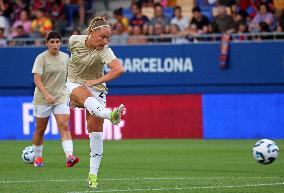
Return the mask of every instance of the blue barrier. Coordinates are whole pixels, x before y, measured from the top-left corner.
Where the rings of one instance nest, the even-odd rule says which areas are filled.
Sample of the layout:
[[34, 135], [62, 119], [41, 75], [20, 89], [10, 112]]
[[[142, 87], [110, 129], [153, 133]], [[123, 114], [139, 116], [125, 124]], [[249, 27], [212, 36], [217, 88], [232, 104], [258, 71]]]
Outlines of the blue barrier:
[[[284, 43], [280, 42], [271, 42], [269, 43], [232, 43], [229, 58], [229, 64], [227, 69], [223, 70], [219, 69], [219, 44], [198, 44], [176, 45], [156, 45], [134, 46], [112, 46], [115, 53], [122, 60], [125, 70], [125, 74], [119, 78], [108, 83], [108, 87], [112, 88], [110, 94], [120, 95], [129, 94], [167, 94], [190, 93], [228, 93], [251, 92], [284, 92], [284, 81], [283, 58]], [[34, 86], [31, 71], [35, 57], [38, 53], [42, 52], [44, 48], [1, 48], [0, 52], [2, 71], [0, 71], [0, 95], [32, 95]], [[66, 52], [66, 47], [62, 49]]]
[[203, 95], [202, 99], [203, 107], [203, 117], [204, 139], [259, 139], [263, 138], [276, 139], [284, 139], [284, 121], [283, 117], [284, 111], [284, 94], [226, 94], [212, 95]]
[[[13, 140], [23, 139], [27, 139], [31, 140], [33, 133], [35, 129], [35, 119], [33, 115], [32, 97], [26, 97], [22, 96], [20, 97], [0, 97], [0, 130], [1, 128], [0, 136], [0, 140], [6, 139]], [[45, 135], [45, 139], [60, 139], [59, 134], [56, 123], [55, 118], [52, 117], [51, 121], [47, 128]]]
[[[284, 139], [284, 121], [283, 117], [284, 111], [284, 94], [206, 94], [202, 96], [202, 117], [198, 120], [202, 119], [203, 131], [203, 139], [258, 139], [262, 138], [277, 139]], [[31, 140], [35, 127], [35, 119], [33, 116], [32, 101], [32, 97], [14, 96], [16, 97], [0, 97], [0, 130], [0, 140], [7, 140], [20, 139]], [[51, 118], [50, 123], [47, 128], [45, 139], [58, 139], [60, 138], [55, 119]], [[139, 104], [143, 105], [145, 109], [152, 107], [146, 107], [152, 102], [145, 103], [143, 104], [143, 98]], [[137, 134], [138, 139], [140, 136], [140, 132], [136, 130], [138, 129], [132, 128], [133, 132]], [[136, 105], [128, 108], [136, 111], [139, 105]], [[129, 123], [125, 121], [121, 129], [123, 130], [124, 125], [129, 127]], [[107, 123], [104, 131], [110, 131]], [[189, 119], [184, 119], [185, 124]], [[137, 124], [142, 124], [138, 119]], [[163, 113], [163, 109], [161, 109], [160, 115]], [[146, 96], [144, 100], [148, 100]], [[177, 128], [173, 127], [173, 131]], [[161, 122], [163, 118], [161, 115]], [[132, 119], [132, 125], [134, 124]], [[178, 101], [178, 96], [176, 100]]]

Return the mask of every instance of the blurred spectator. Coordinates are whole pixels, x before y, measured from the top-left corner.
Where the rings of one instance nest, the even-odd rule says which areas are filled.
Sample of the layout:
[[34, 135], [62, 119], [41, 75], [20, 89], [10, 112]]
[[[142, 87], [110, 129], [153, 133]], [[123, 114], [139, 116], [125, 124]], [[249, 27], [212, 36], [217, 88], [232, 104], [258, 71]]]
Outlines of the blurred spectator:
[[177, 44], [188, 43], [189, 41], [185, 38], [182, 36], [180, 27], [176, 24], [171, 24], [170, 27], [170, 34], [174, 36], [171, 38], [171, 42]]
[[4, 35], [4, 28], [1, 28], [0, 26], [0, 47], [3, 47], [7, 46], [7, 41]]
[[76, 29], [74, 30], [73, 30], [71, 35], [81, 35], [81, 34], [80, 30]]
[[47, 0], [46, 3], [45, 10], [48, 16], [53, 20], [60, 19], [64, 18], [65, 20], [64, 15], [64, 5], [62, 1], [63, 0]]
[[234, 37], [234, 40], [241, 41], [246, 40], [248, 39], [246, 35], [244, 34], [247, 33], [248, 33], [248, 28], [247, 24], [243, 21], [244, 22], [240, 22], [237, 27], [237, 31]]
[[164, 25], [163, 27], [161, 23], [156, 23], [154, 26], [153, 33], [152, 35], [156, 36], [154, 37], [149, 39], [150, 42], [171, 42], [171, 38], [170, 37], [166, 37], [166, 35]]
[[267, 4], [265, 3], [261, 3], [258, 8], [258, 12], [257, 13], [250, 24], [249, 29], [250, 31], [254, 32], [258, 31], [259, 27], [259, 23], [262, 21], [266, 22], [271, 30], [273, 27], [273, 16], [271, 12], [269, 12], [269, 8]]
[[[278, 19], [277, 26], [277, 32], [284, 32], [284, 11], [283, 9]], [[277, 36], [278, 39], [284, 39], [284, 35], [280, 35], [282, 36]]]
[[260, 23], [259, 21], [259, 27], [258, 25], [259, 29], [259, 32], [270, 32], [269, 26], [265, 21], [261, 21]]
[[32, 23], [30, 19], [29, 21], [29, 15], [27, 11], [26, 10], [22, 10], [20, 14], [20, 18], [17, 20], [15, 22], [11, 28], [11, 32], [10, 37], [15, 37], [16, 35], [16, 30], [18, 26], [22, 26], [26, 34], [32, 33], [31, 32], [31, 25]]
[[9, 45], [12, 46], [19, 46], [26, 45], [27, 42], [22, 40], [21, 41], [17, 41], [17, 39], [27, 38], [31, 38], [30, 37], [25, 31], [23, 26], [20, 25], [16, 27], [16, 33], [12, 40], [10, 42], [9, 40]]
[[128, 32], [125, 32], [124, 28], [124, 24], [122, 22], [118, 22], [117, 21], [116, 26], [115, 30], [111, 33], [113, 34], [110, 38], [110, 43], [117, 44], [126, 44], [128, 41]]
[[123, 24], [123, 28], [126, 33], [128, 30], [128, 18], [123, 16], [123, 8], [121, 7], [122, 8], [115, 9], [113, 12], [113, 16], [115, 19], [116, 20], [115, 23], [113, 23], [111, 27], [112, 27], [112, 30], [116, 30], [116, 26], [118, 23], [122, 23]]
[[59, 31], [64, 34], [65, 33], [65, 29], [67, 26], [66, 15], [65, 17], [64, 10], [64, 5], [62, 1], [63, 0], [47, 0], [45, 8], [46, 12], [48, 17], [52, 20], [54, 28], [55, 31]]
[[[267, 33], [270, 32], [269, 26], [266, 22], [262, 21], [259, 23], [259, 32], [263, 33]], [[266, 39], [273, 39], [273, 36], [271, 35], [266, 34], [262, 34], [258, 37], [263, 40]]]
[[20, 19], [20, 15], [23, 10], [27, 10], [28, 9], [28, 5], [23, 1], [25, 0], [15, 0], [14, 2], [10, 2], [10, 3], [12, 7], [12, 14], [10, 16], [10, 20], [13, 21]]
[[245, 21], [248, 16], [249, 18], [249, 16], [246, 11], [241, 10], [240, 6], [236, 3], [232, 4], [230, 7], [230, 12], [232, 13], [230, 13], [235, 21], [239, 21], [241, 20]]
[[198, 30], [202, 33], [206, 32], [205, 27], [206, 29], [209, 23], [209, 20], [207, 16], [203, 15], [202, 16], [201, 9], [198, 7], [194, 7], [192, 10], [193, 16], [191, 20], [190, 24], [194, 24], [196, 25]]
[[4, 29], [4, 36], [8, 36], [9, 32], [10, 23], [9, 19], [12, 12], [12, 8], [11, 4], [4, 0], [0, 0], [0, 27]]
[[46, 1], [44, 0], [30, 0], [30, 4], [29, 2], [30, 8], [30, 14], [32, 17], [33, 20], [36, 16], [37, 12], [39, 9], [43, 10], [45, 9]]
[[187, 36], [186, 38], [191, 42], [197, 42], [200, 40], [198, 39], [203, 39], [201, 38], [197, 38], [197, 37], [199, 33], [199, 31], [196, 24], [190, 24], [190, 25], [187, 31]]
[[154, 9], [154, 17], [150, 20], [149, 33], [150, 34], [155, 34], [154, 31], [156, 29], [154, 29], [157, 25], [155, 24], [161, 24], [158, 26], [162, 26], [162, 31], [167, 34], [168, 32], [169, 34], [170, 26], [170, 18], [168, 16], [164, 15], [164, 10], [161, 4], [157, 3], [156, 2]]
[[74, 18], [76, 13], [77, 14], [79, 15], [79, 27], [77, 28], [81, 29], [84, 27], [85, 17], [85, 13], [84, 0], [65, 0], [64, 7], [67, 18], [67, 26], [68, 24], [67, 30], [73, 31], [75, 24]]
[[[241, 10], [237, 3], [233, 3], [230, 8], [229, 10], [230, 14], [232, 17], [234, 21], [236, 30], [238, 33], [239, 29], [238, 29], [240, 25], [241, 24], [245, 24], [249, 19], [249, 18], [248, 14], [244, 11]], [[240, 26], [243, 27], [243, 25]]]
[[7, 36], [9, 35], [9, 27], [10, 29], [9, 21], [6, 17], [2, 16], [0, 16], [0, 28], [4, 29], [4, 35]]
[[278, 19], [277, 28], [277, 32], [284, 32], [284, 10], [282, 10], [281, 14]]
[[284, 9], [284, 1], [282, 0], [273, 0], [273, 4], [275, 9], [276, 16], [279, 17]]
[[180, 30], [180, 31], [184, 31], [189, 25], [189, 20], [188, 18], [183, 16], [182, 14], [182, 10], [180, 6], [176, 6], [174, 9], [174, 16], [171, 20], [171, 24], [175, 24], [178, 25], [178, 26]]
[[145, 44], [147, 41], [146, 37], [144, 36], [142, 32], [142, 28], [140, 26], [136, 25], [137, 26], [133, 26], [132, 30], [132, 34], [131, 32], [129, 39], [128, 37], [128, 44]]
[[8, 0], [0, 0], [0, 16], [3, 16], [7, 19], [13, 18], [11, 16], [12, 13], [13, 15], [13, 3]]
[[45, 36], [48, 32], [52, 30], [52, 23], [50, 19], [44, 14], [44, 10], [40, 9], [36, 11], [36, 17], [33, 21], [32, 19], [32, 36], [35, 37], [45, 37]]
[[133, 17], [130, 19], [129, 24], [129, 32], [132, 33], [132, 29], [134, 26], [138, 26], [142, 29], [142, 33], [145, 34], [149, 33], [148, 32], [149, 19], [144, 15], [142, 13], [142, 9], [141, 5], [137, 4], [133, 4], [132, 7]]
[[25, 33], [27, 32], [25, 31], [23, 26], [21, 25], [20, 25], [16, 27], [16, 36], [15, 34], [14, 38], [29, 38], [30, 37], [29, 34]]
[[220, 5], [217, 7], [217, 11], [218, 15], [214, 18], [212, 22], [215, 29], [213, 29], [213, 32], [216, 33], [231, 33], [235, 31], [235, 23], [232, 17], [233, 16], [228, 15], [226, 9], [227, 8], [221, 5]]
[[38, 10], [39, 9], [44, 9], [46, 4], [46, 0], [30, 0], [31, 9], [34, 11]]

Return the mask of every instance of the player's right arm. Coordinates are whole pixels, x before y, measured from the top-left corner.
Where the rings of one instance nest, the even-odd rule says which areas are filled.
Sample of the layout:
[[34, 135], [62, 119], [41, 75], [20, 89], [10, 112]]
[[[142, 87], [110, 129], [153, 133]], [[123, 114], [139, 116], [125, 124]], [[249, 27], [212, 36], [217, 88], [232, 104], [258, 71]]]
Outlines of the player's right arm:
[[48, 104], [54, 104], [56, 99], [51, 95], [48, 92], [42, 82], [41, 75], [42, 74], [34, 73], [34, 82], [37, 87], [44, 96], [45, 99]]

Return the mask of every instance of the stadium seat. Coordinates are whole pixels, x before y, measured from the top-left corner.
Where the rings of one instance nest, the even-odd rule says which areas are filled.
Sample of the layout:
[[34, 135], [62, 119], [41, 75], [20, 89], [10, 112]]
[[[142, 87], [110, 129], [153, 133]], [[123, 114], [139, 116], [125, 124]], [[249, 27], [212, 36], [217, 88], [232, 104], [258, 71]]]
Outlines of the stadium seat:
[[201, 11], [203, 15], [207, 16], [209, 20], [212, 20], [213, 18], [212, 11], [212, 7], [210, 6], [203, 6], [202, 8], [201, 6]]
[[129, 8], [123, 8], [123, 16], [127, 17], [129, 21], [132, 17], [133, 15], [133, 14], [131, 9]]
[[164, 14], [169, 17], [172, 18], [173, 16], [173, 8], [171, 7], [164, 7]]

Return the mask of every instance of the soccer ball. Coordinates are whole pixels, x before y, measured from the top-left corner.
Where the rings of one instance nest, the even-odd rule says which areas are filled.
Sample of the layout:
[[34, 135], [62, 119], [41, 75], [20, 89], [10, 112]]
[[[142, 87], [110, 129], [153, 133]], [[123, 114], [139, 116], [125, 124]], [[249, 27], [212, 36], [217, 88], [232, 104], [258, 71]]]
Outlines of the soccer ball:
[[278, 155], [279, 149], [277, 145], [274, 141], [266, 139], [262, 139], [258, 141], [257, 141], [253, 148], [253, 156], [256, 161], [261, 164], [265, 164], [264, 165], [273, 163], [276, 159]]
[[35, 156], [35, 155], [34, 151], [33, 146], [27, 146], [29, 147], [25, 147], [22, 153], [22, 160], [25, 162], [23, 163], [32, 164], [34, 162]]

